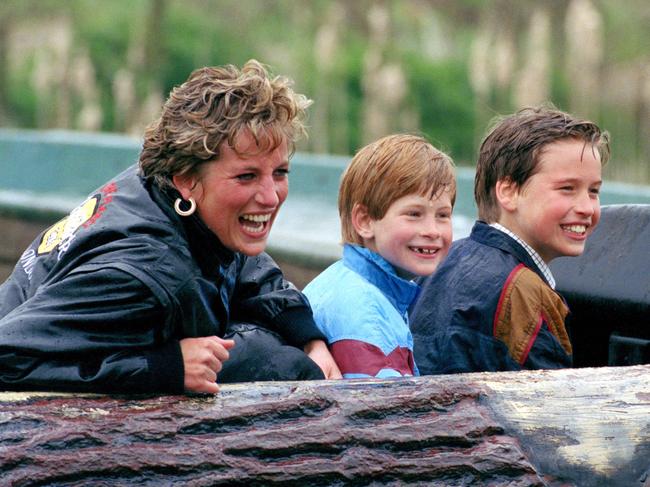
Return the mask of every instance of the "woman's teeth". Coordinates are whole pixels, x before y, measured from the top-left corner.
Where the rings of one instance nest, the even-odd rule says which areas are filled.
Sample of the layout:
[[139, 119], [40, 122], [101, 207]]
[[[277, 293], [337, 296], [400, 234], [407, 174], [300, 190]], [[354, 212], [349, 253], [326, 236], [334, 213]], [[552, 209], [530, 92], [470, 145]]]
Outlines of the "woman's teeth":
[[257, 233], [261, 232], [265, 229], [265, 224], [270, 220], [271, 216], [270, 214], [258, 215], [249, 214], [239, 217], [245, 229], [250, 232]]

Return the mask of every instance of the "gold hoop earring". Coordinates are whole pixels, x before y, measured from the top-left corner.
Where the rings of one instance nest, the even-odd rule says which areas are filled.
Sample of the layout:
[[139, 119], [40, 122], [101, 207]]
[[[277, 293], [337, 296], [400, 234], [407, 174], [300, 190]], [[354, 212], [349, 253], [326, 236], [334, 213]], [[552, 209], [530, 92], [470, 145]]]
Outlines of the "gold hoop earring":
[[191, 215], [195, 212], [196, 208], [196, 203], [193, 197], [190, 197], [187, 201], [189, 202], [190, 208], [186, 210], [181, 209], [181, 204], [186, 201], [181, 198], [177, 198], [174, 203], [174, 208], [177, 214], [181, 216], [186, 217]]

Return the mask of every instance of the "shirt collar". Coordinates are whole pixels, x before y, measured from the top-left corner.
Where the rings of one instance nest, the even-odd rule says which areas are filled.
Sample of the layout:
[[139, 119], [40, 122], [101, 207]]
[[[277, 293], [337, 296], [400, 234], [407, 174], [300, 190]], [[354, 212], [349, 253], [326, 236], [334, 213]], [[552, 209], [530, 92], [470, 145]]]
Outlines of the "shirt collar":
[[550, 268], [543, 260], [539, 254], [529, 245], [517, 235], [502, 225], [495, 222], [488, 225], [507, 234], [522, 246], [530, 256], [546, 279], [549, 285], [553, 289], [555, 289], [556, 283]]

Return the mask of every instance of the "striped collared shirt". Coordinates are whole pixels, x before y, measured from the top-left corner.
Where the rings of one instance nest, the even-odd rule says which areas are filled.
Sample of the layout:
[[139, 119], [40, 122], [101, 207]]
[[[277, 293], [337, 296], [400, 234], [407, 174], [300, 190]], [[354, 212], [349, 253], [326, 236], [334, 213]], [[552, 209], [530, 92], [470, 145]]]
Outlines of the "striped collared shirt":
[[556, 283], [551, 271], [549, 267], [532, 247], [511, 231], [498, 223], [491, 223], [490, 226], [507, 234], [516, 241], [526, 250], [548, 282], [549, 286], [553, 289], [555, 289]]

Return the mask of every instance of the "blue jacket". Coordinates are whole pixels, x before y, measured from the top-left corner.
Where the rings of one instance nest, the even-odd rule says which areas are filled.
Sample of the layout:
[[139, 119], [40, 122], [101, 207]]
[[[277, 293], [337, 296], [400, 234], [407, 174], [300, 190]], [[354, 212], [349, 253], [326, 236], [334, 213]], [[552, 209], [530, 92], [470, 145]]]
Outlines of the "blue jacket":
[[417, 295], [419, 289], [416, 284], [399, 277], [392, 266], [379, 255], [365, 248], [346, 244], [343, 250], [343, 259], [333, 264], [303, 289], [312, 306], [316, 324], [325, 335], [344, 378], [373, 377], [387, 377], [411, 375], [419, 375], [413, 360], [413, 339], [409, 329], [407, 312]]
[[179, 217], [173, 210], [174, 195], [162, 192], [137, 175], [137, 167], [133, 166], [96, 191], [67, 217], [50, 227], [26, 249], [10, 277], [0, 288], [0, 390], [42, 389], [105, 392], [183, 392], [184, 373], [180, 342], [183, 338], [215, 335], [224, 336], [232, 322], [257, 323], [279, 334], [292, 345], [301, 347], [310, 340], [323, 337], [315, 326], [306, 298], [287, 281], [268, 255], [248, 257], [225, 248], [196, 215], [186, 218]]
[[480, 371], [499, 371], [527, 369], [547, 369], [569, 367], [572, 363], [572, 351], [565, 325], [568, 309], [563, 299], [550, 287], [526, 250], [508, 235], [480, 221], [475, 224], [469, 237], [453, 243], [449, 254], [435, 273], [424, 280], [420, 297], [414, 306], [411, 316], [411, 326], [415, 343], [414, 355], [422, 374], [438, 374]]

